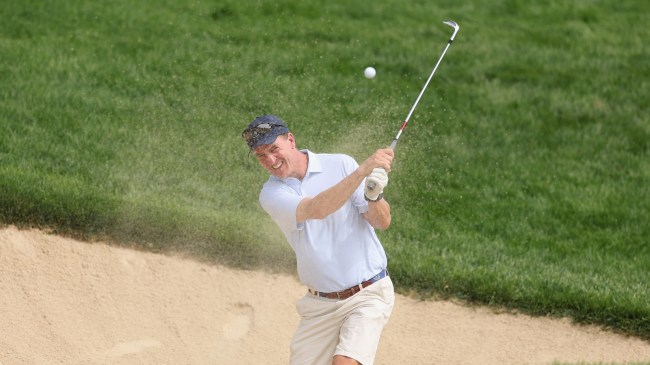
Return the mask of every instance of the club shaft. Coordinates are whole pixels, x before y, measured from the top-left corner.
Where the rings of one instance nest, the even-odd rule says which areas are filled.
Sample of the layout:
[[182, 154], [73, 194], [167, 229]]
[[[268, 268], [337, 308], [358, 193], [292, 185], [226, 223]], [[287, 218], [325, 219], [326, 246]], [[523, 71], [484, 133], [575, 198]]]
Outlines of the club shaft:
[[398, 141], [402, 133], [409, 121], [421, 98], [434, 75], [442, 60], [453, 40], [453, 38], [450, 38], [447, 44], [427, 80], [425, 84], [419, 94], [415, 102], [411, 108], [407, 116], [397, 134], [390, 146], [391, 149], [395, 149]]
[[[446, 21], [442, 23], [450, 26], [454, 28], [454, 31], [431, 73], [422, 89], [419, 94], [415, 102], [411, 108], [407, 116], [401, 126], [396, 136], [390, 144], [389, 148], [393, 150], [395, 149], [398, 141], [410, 118], [418, 104], [423, 94], [434, 75], [444, 56], [453, 41], [455, 36], [459, 29], [459, 26], [453, 21]], [[373, 191], [376, 186], [374, 182], [370, 180], [366, 186], [369, 191]]]

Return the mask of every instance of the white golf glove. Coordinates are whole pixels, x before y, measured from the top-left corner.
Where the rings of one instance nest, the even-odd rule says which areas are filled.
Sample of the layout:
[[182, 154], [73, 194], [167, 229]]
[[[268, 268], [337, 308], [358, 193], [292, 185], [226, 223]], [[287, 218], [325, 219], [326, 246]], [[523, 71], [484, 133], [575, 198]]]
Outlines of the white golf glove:
[[382, 168], [374, 168], [373, 170], [366, 178], [364, 191], [365, 199], [369, 201], [376, 201], [380, 200], [383, 196], [383, 189], [387, 186], [388, 182], [388, 175], [386, 171]]

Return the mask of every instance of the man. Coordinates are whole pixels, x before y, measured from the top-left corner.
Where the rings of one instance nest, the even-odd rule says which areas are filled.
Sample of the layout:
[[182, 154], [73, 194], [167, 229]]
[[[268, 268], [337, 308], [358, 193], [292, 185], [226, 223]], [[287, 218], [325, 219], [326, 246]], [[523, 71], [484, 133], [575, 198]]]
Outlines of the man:
[[[387, 271], [387, 257], [373, 229], [387, 229], [391, 223], [390, 206], [383, 198], [383, 190], [387, 183], [393, 157], [392, 149], [379, 149], [359, 165], [349, 156], [341, 154], [316, 154], [308, 150], [297, 150], [295, 138], [282, 120], [273, 115], [264, 115], [253, 120], [242, 134], [248, 146], [260, 163], [271, 175], [261, 190], [259, 198], [260, 204], [281, 229], [296, 255], [299, 278], [308, 288], [307, 294], [295, 305], [301, 320], [292, 340], [290, 365], [316, 365], [373, 364], [381, 332], [390, 317], [394, 303], [393, 285]], [[368, 181], [374, 183], [374, 190], [366, 187]]]

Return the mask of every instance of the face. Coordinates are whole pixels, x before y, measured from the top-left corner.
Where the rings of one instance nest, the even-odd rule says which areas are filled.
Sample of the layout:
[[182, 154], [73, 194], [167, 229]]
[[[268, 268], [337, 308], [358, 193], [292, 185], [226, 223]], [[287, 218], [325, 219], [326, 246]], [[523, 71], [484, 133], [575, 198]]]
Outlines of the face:
[[272, 175], [281, 179], [289, 177], [293, 177], [300, 178], [301, 174], [299, 170], [299, 162], [296, 153], [301, 154], [295, 148], [295, 140], [292, 134], [290, 133], [286, 136], [278, 136], [272, 144], [262, 145], [253, 150], [260, 164]]

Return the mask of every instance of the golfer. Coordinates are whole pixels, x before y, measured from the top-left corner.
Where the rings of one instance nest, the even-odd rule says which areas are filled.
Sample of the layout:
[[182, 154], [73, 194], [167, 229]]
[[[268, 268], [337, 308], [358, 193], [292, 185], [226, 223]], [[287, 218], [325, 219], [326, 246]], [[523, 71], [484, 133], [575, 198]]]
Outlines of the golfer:
[[[295, 138], [283, 121], [274, 115], [264, 115], [253, 120], [242, 134], [248, 146], [259, 162], [271, 175], [262, 188], [259, 198], [260, 204], [281, 229], [296, 255], [299, 279], [308, 289], [306, 295], [298, 301], [296, 308], [301, 319], [291, 342], [290, 365], [373, 364], [381, 333], [391, 314], [394, 303], [394, 289], [387, 270], [387, 257], [374, 229], [387, 229], [391, 223], [390, 206], [383, 198], [383, 191], [387, 183], [394, 152], [389, 148], [377, 150], [360, 165], [351, 157], [343, 154], [319, 154], [306, 150], [297, 150]], [[371, 190], [366, 188], [366, 181], [372, 181], [376, 187]]]

